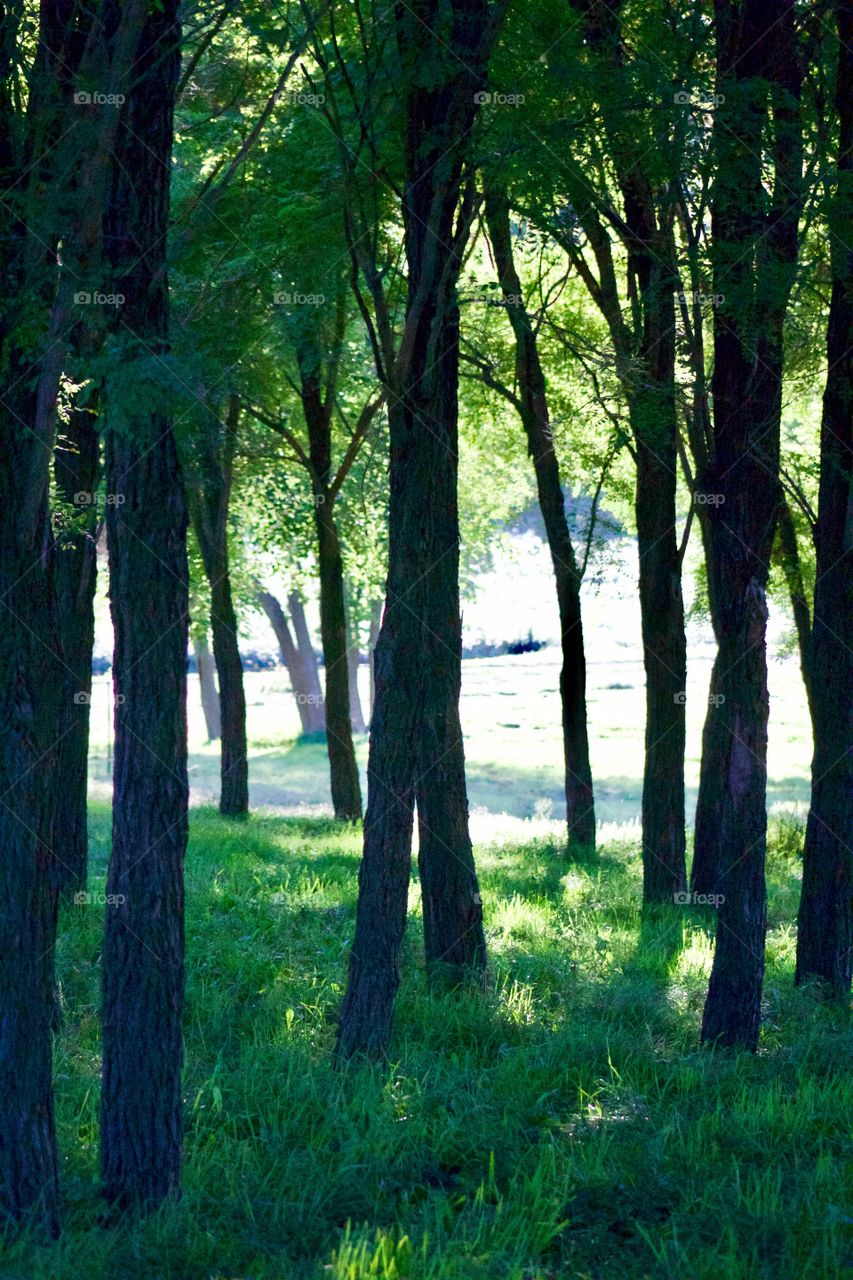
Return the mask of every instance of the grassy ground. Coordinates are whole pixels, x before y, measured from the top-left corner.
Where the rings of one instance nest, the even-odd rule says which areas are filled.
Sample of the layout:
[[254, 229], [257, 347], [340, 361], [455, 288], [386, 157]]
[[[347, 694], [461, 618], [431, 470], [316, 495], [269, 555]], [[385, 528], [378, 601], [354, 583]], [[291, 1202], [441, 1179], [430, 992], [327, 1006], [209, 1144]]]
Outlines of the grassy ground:
[[[472, 807], [521, 818], [549, 814], [564, 816], [558, 650], [552, 647], [533, 654], [464, 661], [461, 712], [466, 741], [468, 789]], [[644, 726], [644, 679], [641, 661], [611, 635], [606, 648], [590, 654], [588, 695], [592, 759], [598, 819], [610, 823], [638, 823], [641, 809]], [[284, 670], [245, 673], [252, 805], [319, 814], [329, 810], [328, 764], [324, 744], [298, 741], [299, 719]], [[768, 803], [808, 803], [811, 750], [806, 706], [796, 657], [770, 663], [771, 708]], [[691, 648], [687, 690], [687, 761], [688, 820], [692, 821], [713, 646]], [[218, 797], [219, 745], [206, 743], [196, 676], [189, 683], [191, 778], [195, 803], [210, 803]], [[110, 717], [107, 681], [96, 680], [93, 698], [93, 752], [90, 775], [103, 798], [108, 796], [110, 774], [107, 746]], [[366, 768], [367, 743], [363, 737], [357, 747], [363, 774]], [[367, 695], [367, 670], [361, 668], [362, 694]]]
[[[639, 911], [640, 867], [635, 845], [612, 842], [595, 863], [568, 863], [547, 838], [477, 840], [492, 964], [484, 993], [430, 997], [423, 983], [416, 881], [390, 1065], [335, 1073], [329, 1065], [357, 888], [358, 836], [324, 818], [257, 816], [237, 826], [200, 807], [193, 815], [188, 863], [188, 969], [185, 1192], [183, 1200], [141, 1223], [106, 1229], [97, 1225], [98, 982], [102, 908], [70, 905], [62, 918], [59, 959], [65, 1022], [57, 1047], [58, 1116], [66, 1215], [63, 1239], [51, 1248], [15, 1243], [0, 1258], [1, 1280], [356, 1280], [405, 1276], [454, 1280], [553, 1280], [557, 1277], [789, 1280], [853, 1277], [853, 1089], [850, 1021], [793, 989], [791, 981], [800, 835], [794, 825], [774, 825], [765, 1027], [756, 1057], [697, 1050], [699, 1020], [709, 970], [712, 918], [675, 905], [647, 919]], [[94, 889], [102, 888], [109, 833], [107, 809], [97, 805], [93, 814]]]

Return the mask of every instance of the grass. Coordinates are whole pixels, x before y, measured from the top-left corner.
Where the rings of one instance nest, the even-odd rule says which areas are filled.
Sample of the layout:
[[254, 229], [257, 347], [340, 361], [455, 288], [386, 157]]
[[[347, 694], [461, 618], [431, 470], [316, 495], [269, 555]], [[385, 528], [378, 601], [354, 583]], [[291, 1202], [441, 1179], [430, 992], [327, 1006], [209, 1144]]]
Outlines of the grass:
[[[144, 1221], [98, 1226], [97, 1174], [99, 1033], [97, 1016], [102, 908], [69, 905], [63, 914], [58, 960], [65, 1014], [55, 1059], [66, 1230], [55, 1246], [11, 1241], [0, 1258], [1, 1280], [358, 1280], [409, 1277], [449, 1280], [553, 1280], [557, 1277], [794, 1280], [853, 1277], [852, 1034], [846, 1011], [821, 1007], [791, 984], [801, 831], [790, 821], [773, 826], [765, 1020], [760, 1051], [755, 1057], [698, 1050], [698, 1030], [711, 956], [713, 915], [679, 906], [641, 914], [639, 853], [630, 843], [608, 845], [598, 861], [568, 862], [548, 838], [481, 840], [478, 849], [492, 967], [486, 992], [430, 996], [422, 977], [416, 879], [390, 1064], [336, 1072], [329, 1066], [357, 889], [359, 835], [324, 818], [257, 816], [238, 826], [203, 808], [193, 811], [188, 859], [188, 995], [186, 1019], [186, 1160], [183, 1199]], [[102, 889], [109, 834], [107, 807], [95, 805], [92, 816], [93, 889]]]
[[[564, 816], [558, 648], [552, 646], [537, 653], [463, 661], [461, 716], [465, 733], [468, 793], [472, 807], [524, 818], [545, 813]], [[588, 683], [591, 752], [598, 819], [611, 824], [640, 820], [645, 711], [644, 674], [633, 650], [608, 641], [591, 644]], [[300, 740], [297, 712], [284, 670], [245, 673], [252, 805], [320, 813], [329, 808], [328, 764], [324, 744]], [[808, 803], [811, 754], [810, 730], [797, 658], [770, 662], [771, 717], [768, 762], [768, 803]], [[701, 741], [713, 649], [691, 651], [687, 687], [687, 748], [686, 773], [688, 818], [691, 822], [698, 784]], [[194, 803], [212, 803], [219, 797], [219, 747], [206, 742], [196, 676], [189, 679], [190, 761]], [[91, 776], [102, 799], [108, 796], [107, 734], [110, 721], [107, 681], [99, 677], [93, 691]], [[364, 786], [367, 755], [366, 736], [356, 743]], [[367, 694], [367, 668], [361, 667], [362, 696]]]

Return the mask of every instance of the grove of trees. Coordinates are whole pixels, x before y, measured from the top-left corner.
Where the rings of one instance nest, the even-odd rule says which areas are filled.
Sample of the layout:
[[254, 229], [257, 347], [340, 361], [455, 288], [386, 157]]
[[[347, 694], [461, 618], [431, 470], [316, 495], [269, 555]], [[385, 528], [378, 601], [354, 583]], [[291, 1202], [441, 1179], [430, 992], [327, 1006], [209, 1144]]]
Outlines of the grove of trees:
[[[187, 754], [188, 651], [195, 652], [210, 737], [221, 742], [221, 814], [237, 825], [249, 816], [251, 775], [240, 633], [249, 612], [267, 616], [295, 695], [302, 731], [326, 742], [334, 819], [364, 826], [358, 901], [334, 1053], [339, 1068], [389, 1053], [416, 837], [426, 971], [431, 989], [483, 988], [490, 958], [469, 817], [462, 719], [462, 597], [510, 518], [537, 501], [548, 545], [561, 636], [559, 697], [566, 807], [564, 859], [594, 855], [598, 834], [587, 706], [587, 658], [596, 641], [581, 600], [605, 497], [634, 534], [646, 689], [641, 824], [644, 907], [673, 912], [687, 894], [716, 901], [716, 942], [700, 1037], [705, 1045], [755, 1051], [761, 1030], [766, 925], [768, 598], [775, 592], [794, 620], [814, 739], [794, 976], [819, 1001], [849, 1001], [853, 943], [853, 0], [431, 0], [270, 3], [250, 0], [15, 0], [0, 9], [0, 1226], [58, 1234], [62, 1223], [51, 1045], [61, 1016], [54, 957], [68, 899], [87, 886], [87, 769], [97, 577], [106, 574], [113, 634], [114, 739], [112, 829], [102, 952], [101, 1188], [112, 1211], [151, 1210], [181, 1192], [185, 861], [190, 811]], [[699, 546], [696, 590], [711, 620], [716, 650], [705, 722], [695, 832], [685, 802], [687, 548]], [[586, 527], [569, 518], [568, 490], [591, 499]], [[322, 662], [318, 664], [305, 609], [316, 597]], [[365, 797], [356, 752], [367, 721], [370, 734]], [[363, 706], [357, 670], [368, 657], [372, 697]], [[811, 397], [820, 415], [792, 412]]]

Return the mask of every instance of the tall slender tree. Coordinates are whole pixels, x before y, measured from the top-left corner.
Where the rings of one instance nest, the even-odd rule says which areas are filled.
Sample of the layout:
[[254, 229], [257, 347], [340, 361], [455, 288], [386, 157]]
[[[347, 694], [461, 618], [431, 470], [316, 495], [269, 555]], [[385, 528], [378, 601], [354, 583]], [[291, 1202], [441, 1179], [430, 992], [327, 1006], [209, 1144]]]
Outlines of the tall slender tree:
[[803, 880], [798, 922], [796, 980], [817, 979], [832, 996], [844, 995], [850, 990], [853, 949], [853, 820], [853, 650], [845, 638], [853, 615], [853, 253], [850, 230], [853, 225], [853, 7], [843, 0], [834, 5], [839, 46], [835, 93], [838, 128], [837, 174], [828, 212], [832, 282], [826, 347], [827, 370], [821, 426], [819, 502], [815, 532], [816, 570], [810, 662], [814, 740], [811, 801], [803, 856]]
[[188, 625], [187, 514], [174, 431], [169, 410], [167, 236], [174, 99], [180, 64], [180, 30], [177, 0], [150, 5], [135, 65], [134, 85], [122, 110], [106, 230], [112, 292], [122, 298], [114, 334], [114, 366], [106, 388], [106, 489], [124, 500], [107, 508], [111, 607], [115, 637], [114, 671], [116, 692], [113, 839], [106, 886], [113, 905], [107, 910], [103, 957], [103, 1037], [101, 1156], [103, 1194], [112, 1204], [148, 1208], [179, 1192], [182, 1142], [181, 1027], [184, 982], [183, 865], [187, 834], [186, 687]]
[[516, 343], [516, 382], [518, 390], [518, 406], [536, 476], [538, 495], [554, 572], [560, 620], [562, 660], [560, 678], [568, 833], [571, 844], [594, 849], [596, 832], [593, 787], [589, 753], [586, 699], [586, 664], [580, 600], [581, 579], [567, 520], [559, 465], [551, 427], [545, 375], [539, 355], [536, 334], [524, 302], [521, 281], [514, 261], [508, 200], [504, 192], [488, 186], [485, 196], [485, 214], [499, 282]]
[[427, 963], [434, 973], [444, 970], [459, 977], [486, 964], [482, 909], [469, 832], [463, 746], [458, 704], [461, 680], [461, 625], [458, 582], [457, 421], [459, 312], [455, 289], [475, 207], [474, 176], [466, 162], [498, 13], [483, 0], [421, 0], [396, 10], [395, 23], [403, 98], [405, 182], [402, 207], [408, 277], [405, 326], [397, 349], [381, 285], [370, 263], [358, 257], [357, 230], [350, 225], [354, 263], [361, 266], [378, 323], [371, 323], [379, 376], [387, 390], [390, 433], [389, 562], [385, 609], [375, 655], [375, 688], [368, 770], [368, 802], [355, 931], [337, 1046], [339, 1059], [386, 1051], [398, 978], [398, 956], [406, 921], [414, 806], [418, 811], [420, 872]]
[[221, 758], [220, 813], [232, 817], [243, 817], [249, 809], [248, 756], [246, 729], [246, 705], [230, 570], [228, 542], [229, 508], [241, 409], [240, 398], [235, 394], [228, 397], [223, 419], [205, 403], [196, 429], [184, 451], [183, 470], [186, 477], [188, 506], [210, 589], [210, 621], [219, 687], [221, 730]]
[[[766, 590], [779, 498], [779, 462], [784, 320], [796, 265], [802, 189], [801, 69], [792, 0], [715, 1], [717, 65], [717, 104], [713, 135], [715, 170], [711, 198], [713, 283], [719, 301], [714, 314], [713, 456], [697, 481], [702, 492], [715, 495], [707, 516], [708, 590], [718, 652], [714, 681], [723, 747], [718, 811], [719, 847], [723, 854], [715, 954], [702, 1025], [702, 1040], [755, 1049], [758, 1040], [764, 962], [767, 741]], [[765, 189], [764, 153], [772, 162], [772, 190]]]

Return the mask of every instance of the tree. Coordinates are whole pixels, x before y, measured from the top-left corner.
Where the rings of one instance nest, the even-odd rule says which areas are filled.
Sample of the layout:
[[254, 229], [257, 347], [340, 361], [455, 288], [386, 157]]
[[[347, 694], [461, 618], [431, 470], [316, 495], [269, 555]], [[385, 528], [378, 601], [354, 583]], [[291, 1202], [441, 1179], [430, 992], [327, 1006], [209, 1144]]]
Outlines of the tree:
[[[0, 314], [0, 457], [0, 605], [0, 666], [5, 674], [0, 705], [0, 841], [0, 907], [4, 952], [0, 973], [0, 1219], [5, 1227], [27, 1220], [53, 1234], [59, 1229], [58, 1191], [51, 1072], [51, 1034], [55, 1013], [54, 948], [58, 890], [62, 861], [55, 821], [62, 737], [75, 731], [64, 700], [70, 692], [61, 647], [56, 591], [56, 550], [49, 508], [49, 482], [63, 369], [75, 321], [74, 296], [97, 260], [116, 114], [73, 101], [74, 85], [98, 83], [114, 94], [124, 88], [145, 8], [134, 0], [108, 25], [101, 7], [89, 11], [65, 2], [41, 6], [36, 51], [31, 65], [26, 63], [28, 32], [21, 6], [5, 6], [0, 14], [0, 169], [7, 220], [0, 250], [5, 297]], [[80, 869], [72, 863], [62, 871], [73, 879]], [[61, 271], [55, 249], [62, 242]]]
[[188, 627], [187, 512], [169, 401], [173, 381], [169, 364], [166, 246], [174, 101], [180, 66], [180, 30], [176, 0], [165, 0], [148, 12], [134, 68], [134, 87], [122, 109], [107, 223], [107, 252], [111, 291], [121, 299], [111, 340], [113, 367], [105, 388], [107, 489], [124, 500], [107, 506], [111, 607], [115, 637], [114, 669], [116, 693], [113, 829], [103, 959], [103, 1045], [101, 1131], [102, 1193], [112, 1205], [150, 1208], [179, 1192], [182, 1125], [181, 1072], [184, 971], [183, 864], [187, 836], [186, 683]]
[[219, 687], [221, 723], [221, 769], [220, 812], [229, 817], [244, 817], [249, 807], [245, 693], [237, 630], [237, 618], [233, 602], [228, 543], [228, 520], [241, 409], [239, 397], [233, 394], [228, 397], [223, 420], [204, 400], [199, 422], [183, 452], [183, 470], [186, 480], [188, 506], [210, 590], [210, 621]]
[[274, 631], [281, 655], [289, 676], [300, 717], [303, 734], [309, 735], [325, 733], [324, 705], [316, 659], [310, 640], [303, 606], [298, 591], [290, 592], [287, 602], [294, 634], [291, 634], [291, 626], [279, 600], [271, 592], [258, 589], [258, 602], [266, 614]]
[[849, 843], [853, 789], [853, 708], [849, 694], [853, 681], [853, 653], [844, 638], [853, 610], [853, 562], [851, 540], [853, 505], [853, 261], [849, 232], [853, 217], [853, 11], [847, 2], [834, 5], [839, 44], [835, 92], [838, 132], [837, 176], [828, 214], [832, 278], [826, 345], [827, 367], [821, 426], [819, 504], [815, 530], [816, 568], [811, 646], [812, 706], [814, 745], [811, 800], [803, 856], [803, 881], [798, 920], [796, 980], [817, 979], [831, 995], [843, 996], [850, 990], [853, 947], [853, 858]]
[[[702, 1025], [702, 1040], [755, 1049], [759, 1033], [765, 933], [766, 759], [768, 713], [765, 594], [779, 498], [779, 451], [784, 319], [796, 264], [802, 188], [802, 144], [799, 101], [802, 78], [792, 0], [733, 5], [730, 0], [716, 0], [718, 104], [714, 123], [715, 174], [711, 197], [714, 292], [720, 299], [714, 315], [713, 454], [697, 479], [700, 492], [716, 496], [707, 513], [708, 596], [719, 650], [712, 685], [723, 743], [717, 812], [719, 849], [723, 852], [715, 954]], [[763, 180], [763, 152], [773, 161], [773, 186], [768, 196]]]
[[560, 685], [563, 729], [567, 822], [570, 844], [595, 848], [595, 814], [587, 728], [586, 691], [586, 666], [580, 600], [581, 579], [566, 516], [559, 463], [555, 449], [550, 420], [545, 377], [539, 355], [536, 334], [523, 300], [522, 285], [514, 261], [508, 199], [504, 193], [493, 188], [486, 188], [485, 213], [491, 247], [506, 308], [516, 341], [516, 405], [521, 417], [535, 471], [538, 495], [553, 565], [560, 618], [562, 658]]
[[398, 347], [381, 279], [360, 235], [353, 205], [347, 211], [356, 287], [364, 280], [373, 313], [362, 295], [359, 304], [371, 332], [379, 377], [387, 393], [390, 430], [389, 561], [385, 608], [375, 655], [375, 689], [368, 771], [368, 799], [355, 931], [337, 1043], [338, 1059], [385, 1052], [398, 982], [398, 955], [406, 920], [414, 806], [418, 810], [420, 874], [427, 964], [436, 975], [443, 970], [457, 979], [485, 965], [482, 909], [469, 833], [462, 738], [458, 705], [461, 677], [461, 622], [459, 610], [457, 477], [458, 307], [455, 290], [474, 211], [475, 182], [465, 160], [498, 15], [482, 0], [421, 0], [395, 13], [404, 127], [404, 184], [402, 210], [408, 271], [405, 324]]

